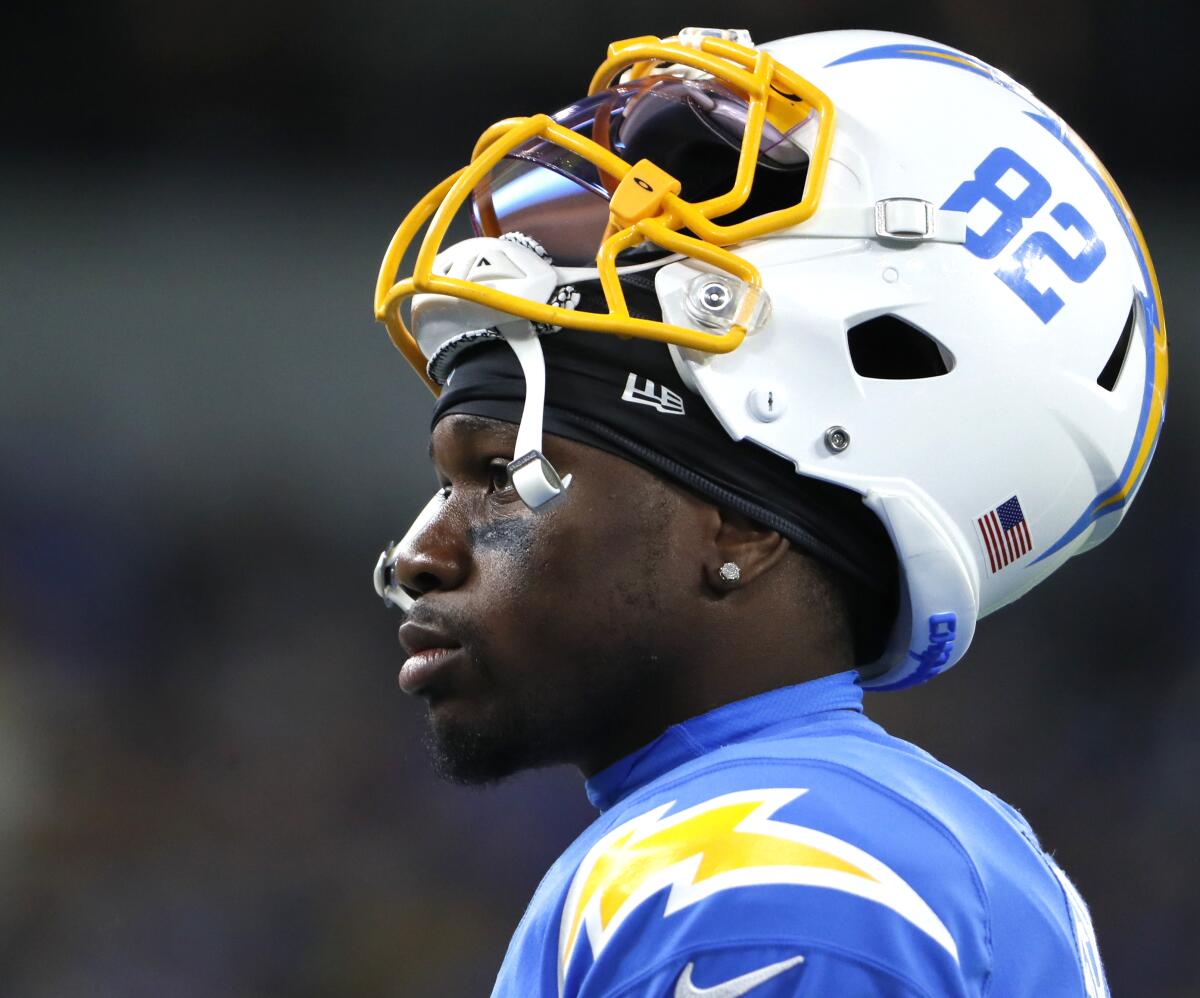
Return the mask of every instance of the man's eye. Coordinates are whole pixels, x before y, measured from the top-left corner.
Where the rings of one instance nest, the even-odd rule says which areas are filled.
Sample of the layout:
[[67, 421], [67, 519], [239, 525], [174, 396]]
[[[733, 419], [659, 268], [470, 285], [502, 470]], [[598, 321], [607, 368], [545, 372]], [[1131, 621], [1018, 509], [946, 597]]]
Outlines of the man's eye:
[[497, 493], [509, 490], [512, 486], [507, 463], [490, 463], [488, 469], [489, 493]]

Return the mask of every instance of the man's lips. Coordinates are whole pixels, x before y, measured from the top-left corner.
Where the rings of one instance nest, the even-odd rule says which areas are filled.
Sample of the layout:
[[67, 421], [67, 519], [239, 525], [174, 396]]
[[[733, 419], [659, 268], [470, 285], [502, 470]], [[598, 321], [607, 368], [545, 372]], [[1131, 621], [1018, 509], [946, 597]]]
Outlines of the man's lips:
[[462, 648], [437, 648], [427, 649], [410, 656], [406, 659], [399, 673], [399, 685], [404, 692], [410, 695], [420, 693], [430, 686], [445, 663], [463, 650]]
[[461, 644], [451, 636], [441, 631], [409, 621], [402, 625], [399, 631], [400, 642], [408, 654], [399, 674], [399, 685], [406, 694], [415, 694], [428, 687], [445, 664], [463, 649]]

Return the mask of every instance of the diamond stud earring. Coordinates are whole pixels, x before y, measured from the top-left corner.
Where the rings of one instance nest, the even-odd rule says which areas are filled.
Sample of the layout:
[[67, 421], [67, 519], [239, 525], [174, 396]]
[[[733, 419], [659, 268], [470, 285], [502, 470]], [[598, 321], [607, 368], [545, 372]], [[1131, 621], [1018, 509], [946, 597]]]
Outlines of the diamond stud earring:
[[740, 578], [740, 568], [736, 563], [730, 562], [726, 562], [719, 568], [718, 575], [722, 581], [731, 584], [738, 582]]

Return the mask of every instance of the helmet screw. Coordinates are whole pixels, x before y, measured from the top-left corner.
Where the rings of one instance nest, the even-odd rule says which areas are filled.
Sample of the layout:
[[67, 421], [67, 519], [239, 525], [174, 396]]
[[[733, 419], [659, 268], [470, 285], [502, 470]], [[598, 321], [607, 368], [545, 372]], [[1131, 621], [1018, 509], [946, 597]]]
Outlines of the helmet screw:
[[756, 420], [766, 423], [777, 420], [785, 414], [787, 407], [787, 400], [784, 394], [777, 388], [761, 387], [753, 390], [748, 394], [747, 403], [750, 413]]
[[700, 302], [703, 307], [713, 312], [721, 312], [730, 302], [732, 295], [730, 289], [723, 283], [715, 280], [704, 284], [700, 290]]
[[825, 431], [824, 440], [827, 447], [831, 452], [838, 453], [845, 451], [848, 447], [850, 443], [850, 436], [848, 432], [844, 427], [835, 425], [830, 427]]

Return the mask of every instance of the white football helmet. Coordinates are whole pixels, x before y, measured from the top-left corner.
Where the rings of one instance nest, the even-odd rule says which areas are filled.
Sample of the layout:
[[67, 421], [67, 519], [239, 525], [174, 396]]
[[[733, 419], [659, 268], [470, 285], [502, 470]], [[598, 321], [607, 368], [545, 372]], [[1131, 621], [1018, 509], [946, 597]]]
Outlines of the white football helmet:
[[[1071, 557], [1107, 538], [1124, 515], [1149, 466], [1164, 414], [1167, 373], [1165, 323], [1153, 267], [1138, 225], [1111, 178], [1080, 138], [1025, 88], [970, 55], [915, 37], [871, 31], [835, 31], [793, 37], [754, 47], [746, 33], [689, 29], [672, 39], [640, 38], [613, 44], [585, 99], [555, 115], [505, 120], [483, 134], [470, 164], [435, 188], [406, 218], [383, 261], [375, 310], [406, 357], [436, 392], [454, 350], [483, 338], [504, 338], [516, 349], [527, 379], [526, 407], [512, 470], [521, 495], [533, 508], [567, 489], [540, 452], [543, 367], [537, 337], [559, 326], [668, 342], [681, 377], [704, 399], [732, 438], [754, 442], [794, 463], [797, 473], [855, 490], [884, 523], [899, 560], [902, 603], [885, 656], [863, 672], [868, 688], [895, 689], [928, 679], [959, 661], [980, 618], [1025, 593]], [[621, 293], [621, 275], [652, 268], [663, 321], [630, 317]], [[721, 188], [695, 181], [712, 163], [688, 162], [690, 128], [734, 150]], [[469, 203], [479, 237], [438, 252], [451, 218]], [[609, 312], [578, 311], [571, 283], [599, 277]], [[411, 277], [396, 281], [404, 251], [432, 216]], [[403, 603], [384, 552], [375, 579], [381, 594]], [[399, 307], [414, 294], [410, 333]]]

